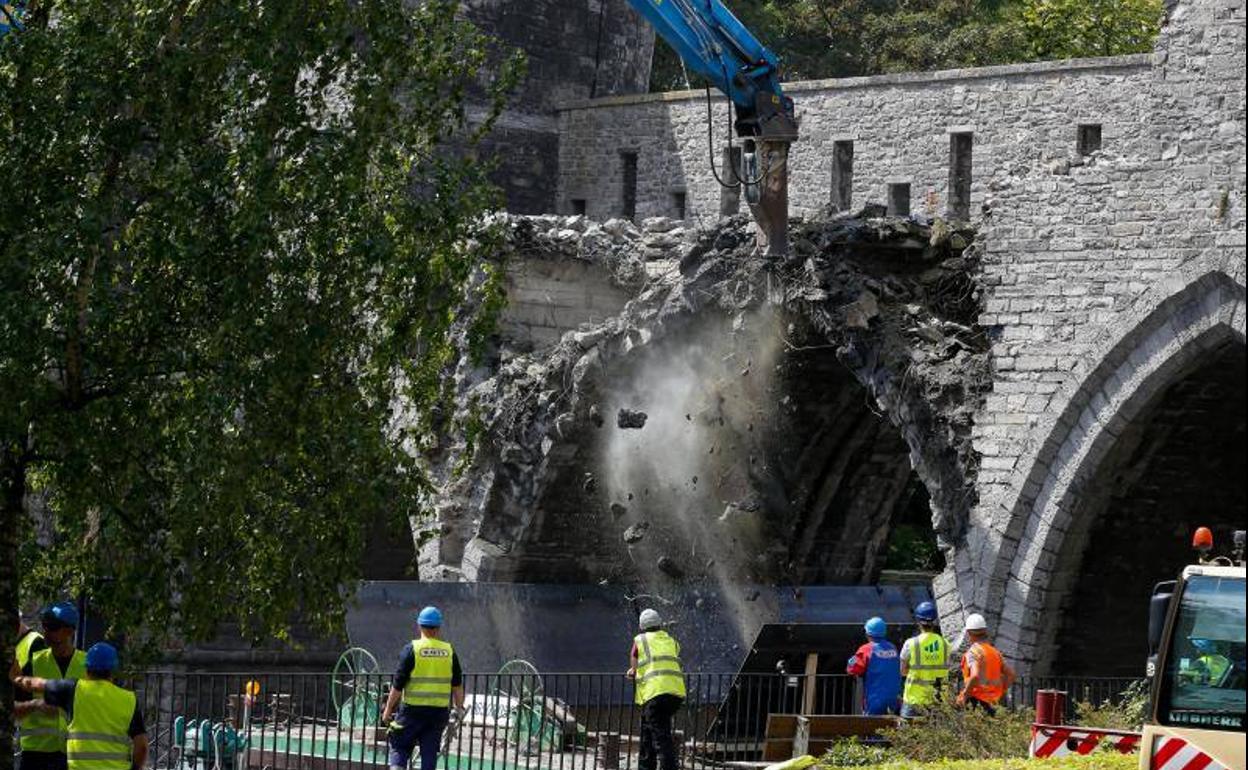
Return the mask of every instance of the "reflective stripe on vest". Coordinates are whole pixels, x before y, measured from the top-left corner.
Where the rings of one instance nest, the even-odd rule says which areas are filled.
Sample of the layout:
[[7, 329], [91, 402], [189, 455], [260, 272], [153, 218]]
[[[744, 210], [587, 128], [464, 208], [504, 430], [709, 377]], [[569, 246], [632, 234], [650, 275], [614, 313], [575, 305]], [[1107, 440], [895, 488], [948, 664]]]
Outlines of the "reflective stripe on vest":
[[936, 683], [940, 680], [946, 678], [948, 673], [948, 644], [940, 634], [932, 632], [924, 632], [910, 640], [907, 677], [904, 684], [903, 697], [904, 702], [911, 705], [928, 705], [936, 701]]
[[995, 704], [1005, 695], [1003, 658], [997, 649], [986, 642], [977, 642], [972, 645], [962, 657], [962, 671], [964, 682], [970, 679], [970, 661], [973, 657], [978, 663], [980, 682], [974, 687], [967, 690], [967, 696], [989, 704]]
[[[20, 721], [20, 744], [23, 751], [61, 753], [66, 751], [67, 728], [64, 712], [58, 709], [54, 714], [33, 712]], [[31, 658], [31, 675], [45, 679], [81, 679], [86, 676], [85, 653], [80, 650], [75, 650], [65, 671], [61, 669], [49, 647], [36, 652]]]
[[106, 680], [82, 679], [76, 684], [73, 701], [72, 716], [68, 729], [67, 756], [69, 770], [129, 770], [131, 763], [131, 739], [128, 733], [137, 705], [136, 695]]
[[23, 669], [30, 661], [32, 655], [31, 648], [35, 641], [42, 640], [42, 636], [33, 630], [29, 630], [18, 642], [15, 649], [15, 656], [19, 669]]
[[453, 670], [453, 647], [448, 643], [434, 638], [420, 638], [412, 641], [412, 647], [414, 662], [403, 691], [403, 703], [410, 705], [449, 708], [451, 701]]
[[634, 640], [636, 646], [638, 659], [635, 673], [635, 699], [637, 704], [643, 704], [659, 695], [670, 694], [682, 698], [686, 697], [686, 691], [682, 668], [679, 658], [679, 643], [664, 631], [640, 633]]

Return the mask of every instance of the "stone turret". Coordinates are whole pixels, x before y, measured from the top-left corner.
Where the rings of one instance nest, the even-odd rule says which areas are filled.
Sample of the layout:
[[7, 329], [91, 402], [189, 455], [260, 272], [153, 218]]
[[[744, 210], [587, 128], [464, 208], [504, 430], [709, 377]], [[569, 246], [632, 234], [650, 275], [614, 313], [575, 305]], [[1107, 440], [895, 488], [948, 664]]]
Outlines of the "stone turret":
[[653, 28], [624, 0], [463, 0], [461, 13], [503, 45], [522, 49], [528, 57], [528, 76], [484, 146], [484, 155], [497, 158], [500, 164], [493, 177], [506, 193], [508, 210], [517, 213], [551, 213], [555, 212], [559, 153], [557, 105], [571, 100], [646, 92], [648, 86], [654, 41]]

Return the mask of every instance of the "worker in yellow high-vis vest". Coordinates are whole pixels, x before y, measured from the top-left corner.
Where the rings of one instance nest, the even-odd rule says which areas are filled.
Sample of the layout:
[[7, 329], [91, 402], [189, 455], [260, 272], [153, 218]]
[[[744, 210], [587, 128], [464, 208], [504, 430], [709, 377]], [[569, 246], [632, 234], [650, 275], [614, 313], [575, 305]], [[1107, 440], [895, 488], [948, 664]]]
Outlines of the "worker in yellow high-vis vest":
[[914, 614], [919, 633], [904, 641], [900, 658], [901, 674], [904, 679], [901, 716], [906, 717], [920, 716], [924, 709], [940, 700], [949, 672], [949, 645], [937, 628], [937, 613], [934, 603], [925, 601], [916, 606]]
[[25, 624], [19, 615], [17, 619], [17, 628], [15, 648], [15, 659], [11, 676], [19, 676], [33, 654], [47, 647], [47, 643], [41, 634]]
[[[19, 680], [33, 678], [45, 680], [78, 679], [86, 675], [85, 653], [75, 648], [74, 639], [79, 619], [76, 607], [72, 602], [62, 601], [50, 605], [41, 613], [41, 621], [46, 648], [33, 653], [22, 668], [19, 676], [13, 680], [17, 689], [35, 693], [22, 685]], [[22, 757], [22, 770], [63, 770], [67, 767], [66, 752], [67, 728], [65, 717], [54, 709], [33, 709], [14, 709], [18, 719]]]
[[639, 754], [639, 770], [677, 770], [677, 761], [672, 732], [672, 718], [683, 704], [687, 693], [680, 658], [680, 645], [663, 627], [662, 617], [654, 609], [644, 609], [639, 616], [640, 633], [635, 637], [630, 654], [630, 667], [625, 676], [635, 681], [635, 702], [642, 707]]
[[[32, 656], [37, 652], [47, 648], [47, 644], [42, 635], [24, 623], [19, 614], [16, 621], [16, 632], [15, 655], [10, 667], [9, 676], [11, 681], [23, 674], [23, 669], [29, 662]], [[14, 686], [13, 691], [14, 702], [19, 703], [33, 700], [33, 694]], [[16, 757], [15, 770], [20, 770], [20, 753]], [[16, 748], [20, 748], [20, 744]]]
[[17, 684], [27, 690], [42, 693], [42, 698], [21, 705], [20, 709], [29, 713], [64, 712], [67, 724], [67, 770], [138, 770], [146, 764], [148, 743], [144, 721], [135, 693], [118, 686], [111, 681], [119, 662], [116, 649], [105, 641], [92, 646], [85, 655], [85, 675], [78, 679], [54, 679], [27, 676], [19, 677]]
[[423, 608], [416, 617], [420, 636], [404, 647], [388, 698], [381, 714], [381, 723], [388, 727], [389, 763], [391, 770], [406, 770], [411, 755], [418, 745], [420, 753], [420, 770], [435, 770], [443, 733], [449, 723], [452, 705], [459, 719], [463, 718], [465, 698], [462, 668], [452, 645], [440, 638], [443, 621], [442, 613], [434, 606]]

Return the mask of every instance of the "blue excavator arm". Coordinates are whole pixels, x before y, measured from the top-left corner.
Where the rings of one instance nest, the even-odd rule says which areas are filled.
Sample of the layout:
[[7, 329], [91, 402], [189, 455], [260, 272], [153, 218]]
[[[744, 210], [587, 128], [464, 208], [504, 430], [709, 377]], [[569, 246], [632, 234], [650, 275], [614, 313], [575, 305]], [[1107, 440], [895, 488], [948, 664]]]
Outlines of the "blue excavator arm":
[[720, 0], [630, 0], [632, 6], [652, 24], [658, 33], [678, 54], [689, 68], [705, 77], [732, 101], [737, 113], [736, 130], [740, 136], [765, 136], [797, 138], [792, 101], [784, 95], [779, 76], [779, 58], [758, 40], [731, 12]]
[[735, 114], [734, 131], [744, 139], [743, 164], [730, 175], [746, 187], [746, 197], [759, 228], [759, 242], [769, 255], [779, 256], [787, 253], [787, 164], [789, 144], [798, 137], [793, 101], [784, 94], [780, 81], [779, 58], [762, 44], [720, 0], [630, 0], [631, 5], [655, 27], [656, 32], [677, 52], [688, 68], [704, 76], [731, 100]]

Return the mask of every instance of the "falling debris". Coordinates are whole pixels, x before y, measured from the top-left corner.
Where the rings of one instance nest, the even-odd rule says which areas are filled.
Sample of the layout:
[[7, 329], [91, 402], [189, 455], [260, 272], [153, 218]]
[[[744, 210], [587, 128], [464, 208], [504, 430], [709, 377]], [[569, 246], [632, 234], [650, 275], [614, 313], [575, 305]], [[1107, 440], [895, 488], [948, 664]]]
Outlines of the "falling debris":
[[870, 290], [864, 290], [859, 295], [857, 299], [844, 307], [846, 327], [860, 329], [869, 329], [871, 321], [879, 316], [880, 311], [876, 296]]
[[645, 427], [648, 416], [645, 412], [630, 410], [626, 408], [621, 408], [618, 413], [617, 418], [617, 426], [621, 429], [640, 429]]
[[632, 525], [624, 531], [622, 537], [625, 543], [630, 544], [635, 544], [640, 542], [647, 536], [650, 525], [646, 520]]
[[[615, 553], [595, 553], [593, 563], [620, 565], [612, 581], [636, 580], [655, 573], [654, 563], [623, 547], [641, 542], [653, 527], [669, 554], [697, 544], [697, 574], [709, 554], [720, 559], [716, 573], [733, 580], [778, 580], [792, 555], [772, 539], [798, 502], [770, 492], [791, 465], [774, 450], [785, 434], [818, 416], [818, 385], [803, 389], [828, 371], [847, 372], [906, 442], [917, 478], [929, 488], [936, 533], [952, 543], [965, 531], [978, 463], [971, 442], [972, 419], [991, 383], [989, 331], [978, 326], [983, 289], [978, 275], [983, 243], [965, 226], [885, 217], [877, 210], [856, 216], [816, 216], [794, 221], [791, 230], [793, 260], [780, 264], [757, 259], [748, 218], [729, 219], [702, 233], [658, 223], [648, 231], [623, 221], [599, 225], [582, 218], [503, 216], [504, 257], [590, 265], [631, 296], [627, 304], [542, 345], [522, 345], [501, 337], [486, 366], [469, 365], [466, 355], [456, 373], [456, 411], [434, 456], [438, 521], [429, 530], [451, 540], [493, 542], [522, 567], [532, 545], [545, 539], [539, 520], [600, 528], [601, 517], [574, 515], [588, 508], [629, 524]], [[645, 367], [670, 358], [677, 360], [670, 376], [646, 380]], [[595, 432], [611, 409], [618, 409], [616, 425], [639, 433]], [[568, 531], [567, 537], [601, 549], [599, 531]], [[696, 532], [672, 518], [689, 514], [713, 531]], [[636, 523], [642, 510], [633, 500], [639, 486], [647, 522]], [[463, 435], [468, 426], [481, 426], [473, 442]], [[760, 339], [774, 344], [779, 354], [764, 352]]]
[[685, 578], [685, 571], [676, 561], [667, 556], [661, 556], [656, 563], [656, 567], [665, 574], [674, 579], [679, 580]]

